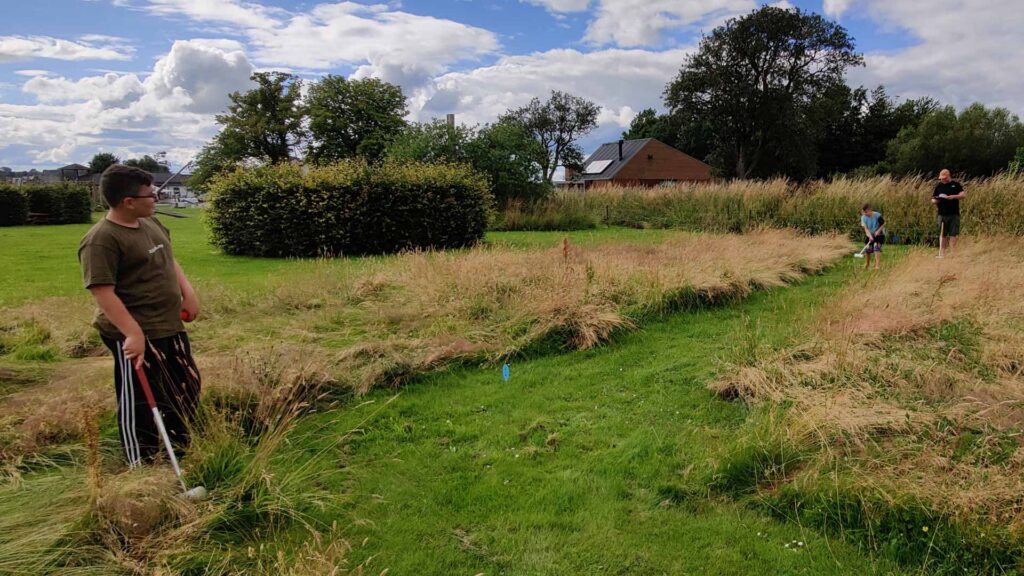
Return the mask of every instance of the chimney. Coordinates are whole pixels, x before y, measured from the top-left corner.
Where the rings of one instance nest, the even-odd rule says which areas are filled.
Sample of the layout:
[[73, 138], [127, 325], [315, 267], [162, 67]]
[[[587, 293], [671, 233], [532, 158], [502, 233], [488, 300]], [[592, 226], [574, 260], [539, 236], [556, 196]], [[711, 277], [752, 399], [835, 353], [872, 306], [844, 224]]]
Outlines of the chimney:
[[450, 128], [454, 128], [455, 124], [455, 116], [453, 113], [449, 113], [446, 118], [448, 127]]
[[618, 157], [619, 161], [623, 160], [623, 146], [624, 140], [619, 139], [618, 144]]

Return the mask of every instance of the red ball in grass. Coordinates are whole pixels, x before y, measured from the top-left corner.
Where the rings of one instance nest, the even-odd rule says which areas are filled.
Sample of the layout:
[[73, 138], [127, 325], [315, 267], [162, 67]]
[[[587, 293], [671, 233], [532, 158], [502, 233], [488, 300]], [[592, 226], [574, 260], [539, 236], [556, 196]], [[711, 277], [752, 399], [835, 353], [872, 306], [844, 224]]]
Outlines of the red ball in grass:
[[180, 315], [182, 321], [189, 321], [189, 313], [185, 310], [181, 310]]

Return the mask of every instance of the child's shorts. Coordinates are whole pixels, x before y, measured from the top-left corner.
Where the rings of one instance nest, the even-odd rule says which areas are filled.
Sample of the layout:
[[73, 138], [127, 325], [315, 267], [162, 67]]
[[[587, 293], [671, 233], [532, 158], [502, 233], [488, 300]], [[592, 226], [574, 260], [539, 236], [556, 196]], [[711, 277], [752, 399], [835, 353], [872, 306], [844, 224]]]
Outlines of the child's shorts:
[[877, 253], [882, 253], [882, 246], [884, 243], [884, 236], [880, 236], [870, 243], [865, 251], [866, 254]]

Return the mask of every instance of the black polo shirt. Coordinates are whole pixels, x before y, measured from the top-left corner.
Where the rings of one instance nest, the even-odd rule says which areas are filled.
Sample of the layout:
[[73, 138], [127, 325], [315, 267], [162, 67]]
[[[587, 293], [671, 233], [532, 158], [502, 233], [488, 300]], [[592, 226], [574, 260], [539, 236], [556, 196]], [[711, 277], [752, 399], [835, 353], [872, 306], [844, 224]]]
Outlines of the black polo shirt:
[[933, 192], [933, 197], [938, 200], [937, 206], [938, 214], [944, 216], [960, 215], [959, 203], [959, 199], [947, 199], [937, 198], [941, 194], [945, 194], [948, 196], [958, 195], [963, 191], [963, 187], [959, 182], [951, 180], [947, 183], [938, 182]]

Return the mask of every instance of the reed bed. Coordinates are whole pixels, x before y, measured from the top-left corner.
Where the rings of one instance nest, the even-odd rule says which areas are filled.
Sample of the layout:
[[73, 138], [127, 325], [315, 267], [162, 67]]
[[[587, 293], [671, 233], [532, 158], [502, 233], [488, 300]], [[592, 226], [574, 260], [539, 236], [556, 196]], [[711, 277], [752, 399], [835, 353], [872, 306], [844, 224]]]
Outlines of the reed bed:
[[[939, 230], [935, 223], [935, 208], [929, 201], [935, 182], [919, 178], [876, 177], [860, 179], [839, 178], [830, 182], [814, 181], [801, 185], [781, 180], [681, 184], [651, 188], [612, 187], [584, 192], [562, 192], [533, 207], [516, 206], [497, 220], [510, 229], [530, 229], [537, 224], [564, 221], [565, 225], [595, 220], [604, 224], [642, 228], [670, 228], [701, 232], [740, 233], [764, 227], [787, 228], [810, 234], [837, 233], [860, 238], [859, 216], [863, 203], [869, 203], [885, 215], [890, 236], [902, 243], [936, 243]], [[973, 235], [1024, 235], [1024, 176], [1004, 174], [995, 177], [962, 181], [968, 195], [961, 203], [963, 232]]]

